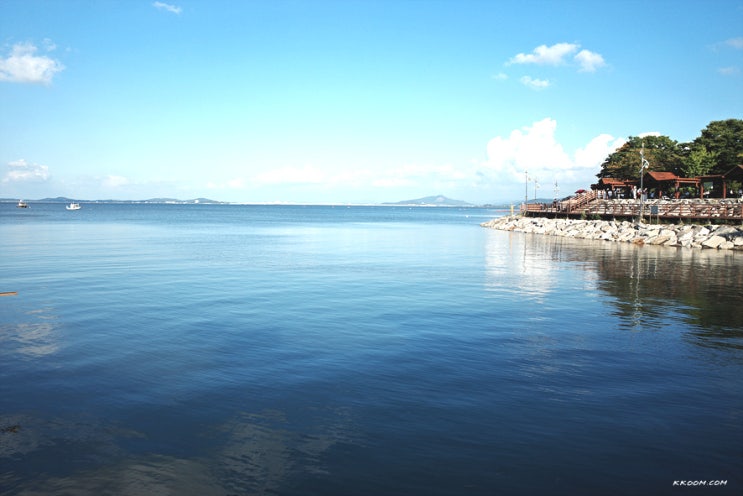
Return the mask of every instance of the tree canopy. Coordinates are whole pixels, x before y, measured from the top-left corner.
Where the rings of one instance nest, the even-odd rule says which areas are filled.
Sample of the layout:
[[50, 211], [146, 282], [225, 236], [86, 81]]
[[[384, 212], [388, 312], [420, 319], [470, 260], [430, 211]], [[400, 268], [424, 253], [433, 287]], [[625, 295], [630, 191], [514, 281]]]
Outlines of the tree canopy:
[[626, 143], [606, 158], [597, 177], [611, 177], [621, 179], [635, 179], [639, 177], [642, 151], [649, 164], [649, 171], [669, 171], [683, 177], [692, 177], [710, 174], [723, 174], [743, 162], [743, 119], [729, 119], [720, 121], [713, 121], [702, 131], [700, 136], [690, 143], [679, 143], [667, 136], [659, 136], [629, 137]]
[[737, 165], [743, 163], [743, 120], [737, 119], [728, 119], [720, 121], [713, 121], [701, 132], [701, 136], [694, 140], [694, 144], [705, 148], [707, 151], [716, 155], [716, 164], [712, 167], [711, 174], [723, 174]]
[[678, 143], [667, 136], [653, 136], [637, 137], [631, 136], [624, 145], [607, 157], [603, 164], [598, 177], [611, 177], [625, 179], [633, 179], [639, 177], [642, 153], [649, 164], [649, 170], [680, 172], [683, 161], [683, 156]]

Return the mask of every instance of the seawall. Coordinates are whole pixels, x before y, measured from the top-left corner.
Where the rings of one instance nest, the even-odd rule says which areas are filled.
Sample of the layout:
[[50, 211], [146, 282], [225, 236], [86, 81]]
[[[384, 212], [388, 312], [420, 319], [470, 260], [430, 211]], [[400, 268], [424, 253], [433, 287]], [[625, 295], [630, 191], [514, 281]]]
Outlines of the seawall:
[[491, 220], [481, 224], [481, 226], [500, 230], [597, 240], [677, 247], [708, 249], [743, 250], [743, 226], [723, 225], [689, 225], [643, 224], [626, 221], [617, 221], [560, 219], [536, 217], [508, 216]]

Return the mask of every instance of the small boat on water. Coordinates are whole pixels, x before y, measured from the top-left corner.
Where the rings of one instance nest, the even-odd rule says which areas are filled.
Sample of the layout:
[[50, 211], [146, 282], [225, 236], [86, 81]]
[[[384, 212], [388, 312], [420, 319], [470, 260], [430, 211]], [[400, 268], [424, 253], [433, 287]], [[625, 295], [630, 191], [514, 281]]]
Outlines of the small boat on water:
[[28, 208], [28, 204], [22, 200], [19, 200], [18, 205], [17, 203], [17, 208]]
[[65, 207], [68, 210], [77, 210], [81, 209], [81, 207], [79, 203], [71, 203]]

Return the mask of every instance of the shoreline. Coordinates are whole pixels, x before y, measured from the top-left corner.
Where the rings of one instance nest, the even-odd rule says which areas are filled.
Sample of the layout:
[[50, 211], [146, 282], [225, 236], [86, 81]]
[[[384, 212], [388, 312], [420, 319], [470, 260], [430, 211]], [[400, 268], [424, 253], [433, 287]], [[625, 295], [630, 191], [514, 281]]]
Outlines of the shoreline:
[[554, 236], [628, 243], [639, 245], [651, 245], [684, 248], [728, 250], [743, 251], [743, 226], [725, 225], [675, 224], [642, 224], [626, 221], [618, 221], [562, 219], [539, 217], [505, 216], [482, 223], [482, 227], [500, 230]]

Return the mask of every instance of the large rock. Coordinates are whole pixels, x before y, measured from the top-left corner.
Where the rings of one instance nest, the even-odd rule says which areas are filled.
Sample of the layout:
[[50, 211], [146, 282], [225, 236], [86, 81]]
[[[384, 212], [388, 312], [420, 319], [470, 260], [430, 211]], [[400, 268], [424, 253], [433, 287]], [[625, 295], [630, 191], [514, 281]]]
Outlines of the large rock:
[[568, 219], [527, 218], [517, 216], [497, 218], [480, 225], [501, 230], [558, 236], [634, 243], [640, 245], [657, 245], [699, 248], [743, 250], [743, 228], [729, 225], [719, 226], [679, 225], [659, 225], [637, 224], [626, 221], [619, 222], [611, 221], [587, 221]]
[[723, 236], [712, 235], [700, 244], [705, 248], [713, 248], [715, 249], [727, 241]]

